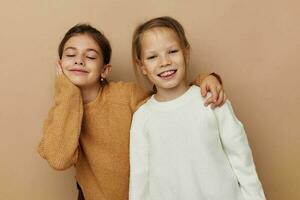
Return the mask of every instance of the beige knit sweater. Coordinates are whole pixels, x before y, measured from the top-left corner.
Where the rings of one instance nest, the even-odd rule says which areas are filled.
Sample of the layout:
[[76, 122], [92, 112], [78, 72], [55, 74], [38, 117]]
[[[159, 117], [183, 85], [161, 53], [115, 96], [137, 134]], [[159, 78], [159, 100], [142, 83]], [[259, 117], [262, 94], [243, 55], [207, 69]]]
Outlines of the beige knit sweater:
[[[38, 151], [41, 156], [46, 159], [51, 166], [58, 170], [63, 170], [75, 165], [76, 171], [76, 178], [82, 189], [86, 200], [124, 200], [128, 199], [129, 170], [129, 132], [133, 113], [141, 102], [151, 95], [132, 83], [116, 82], [110, 82], [105, 86], [101, 88], [98, 95], [95, 100], [87, 104], [83, 104], [80, 89], [70, 82], [64, 75], [60, 75], [56, 80], [55, 89], [55, 102], [49, 113], [44, 125], [44, 132], [43, 137], [38, 147]], [[198, 83], [206, 76], [199, 76]]]

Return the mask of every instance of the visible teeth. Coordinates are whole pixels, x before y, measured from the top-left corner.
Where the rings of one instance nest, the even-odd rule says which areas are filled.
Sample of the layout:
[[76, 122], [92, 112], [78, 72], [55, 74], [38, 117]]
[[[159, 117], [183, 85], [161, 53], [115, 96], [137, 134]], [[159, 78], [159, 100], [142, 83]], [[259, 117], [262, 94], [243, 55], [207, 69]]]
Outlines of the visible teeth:
[[175, 73], [175, 70], [169, 70], [171, 71], [167, 71], [160, 74], [158, 75], [162, 77], [169, 76], [174, 73]]

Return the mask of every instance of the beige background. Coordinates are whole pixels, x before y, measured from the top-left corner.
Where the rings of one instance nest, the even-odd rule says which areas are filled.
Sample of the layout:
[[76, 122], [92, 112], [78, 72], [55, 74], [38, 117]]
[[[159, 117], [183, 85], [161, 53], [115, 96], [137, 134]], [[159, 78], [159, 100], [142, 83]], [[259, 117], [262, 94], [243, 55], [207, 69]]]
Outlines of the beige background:
[[105, 33], [112, 43], [113, 53], [112, 63], [114, 67], [110, 79], [132, 81], [134, 77], [130, 61], [130, 49], [131, 37], [134, 27], [144, 20], [163, 15], [169, 15], [178, 19], [184, 26], [192, 46], [190, 80], [198, 73], [215, 71], [222, 76], [227, 94], [232, 102], [236, 113], [245, 126], [255, 159], [257, 170], [268, 198], [272, 200], [293, 200], [300, 199], [300, 159], [299, 155], [300, 137], [299, 125], [300, 103], [299, 81], [300, 47], [300, 2], [296, 0], [254, 0], [250, 1], [236, 0], [201, 0], [187, 1], [179, 0], [119, 1], [113, 0], [91, 1], [66, 0], [62, 1], [26, 0], [22, 1], [2, 1], [0, 11], [0, 57], [0, 89], [1, 93], [0, 116], [0, 200], [63, 200], [76, 198], [74, 171], [70, 170], [62, 172], [55, 171], [48, 166], [47, 162], [41, 159], [35, 150], [41, 136], [42, 123], [52, 102], [55, 69], [54, 64], [57, 58], [57, 47], [67, 29], [79, 22], [88, 22], [100, 29]]

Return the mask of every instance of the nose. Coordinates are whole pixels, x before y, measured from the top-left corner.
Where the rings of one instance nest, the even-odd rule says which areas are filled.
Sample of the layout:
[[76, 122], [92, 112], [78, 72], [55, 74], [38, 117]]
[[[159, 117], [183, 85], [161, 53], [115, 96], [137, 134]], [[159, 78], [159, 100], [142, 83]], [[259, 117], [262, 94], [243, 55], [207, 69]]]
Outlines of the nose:
[[75, 60], [75, 65], [80, 65], [84, 66], [84, 62], [81, 56], [77, 56]]
[[163, 55], [165, 56], [161, 56], [161, 61], [160, 59], [161, 64], [160, 62], [161, 67], [164, 67], [170, 65], [172, 63], [171, 59], [169, 55]]

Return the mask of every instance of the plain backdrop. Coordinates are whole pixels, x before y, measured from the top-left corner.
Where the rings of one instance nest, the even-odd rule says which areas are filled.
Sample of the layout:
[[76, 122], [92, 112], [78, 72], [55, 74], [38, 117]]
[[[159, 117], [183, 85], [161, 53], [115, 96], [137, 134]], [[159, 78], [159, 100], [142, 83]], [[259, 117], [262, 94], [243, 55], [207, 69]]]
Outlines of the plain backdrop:
[[189, 76], [190, 81], [200, 72], [216, 72], [221, 75], [227, 95], [232, 103], [237, 116], [244, 124], [253, 153], [259, 175], [268, 200], [293, 200], [300, 199], [300, 133], [299, 129], [300, 99], [299, 80], [300, 48], [300, 1], [296, 0], [162, 0], [118, 0], [85, 1], [73, 0], [56, 1], [37, 0], [1, 1], [0, 14], [0, 95], [0, 200], [63, 200], [76, 199], [76, 191], [74, 175], [74, 169], [63, 171], [54, 171], [37, 153], [36, 149], [42, 134], [42, 125], [52, 102], [58, 44], [67, 30], [74, 25], [81, 22], [87, 22], [104, 32], [111, 42], [113, 51], [112, 61], [113, 71], [110, 76], [111, 80], [135, 81], [130, 59], [131, 37], [135, 26], [151, 18], [166, 15], [172, 16], [181, 22], [185, 29], [192, 48]]

